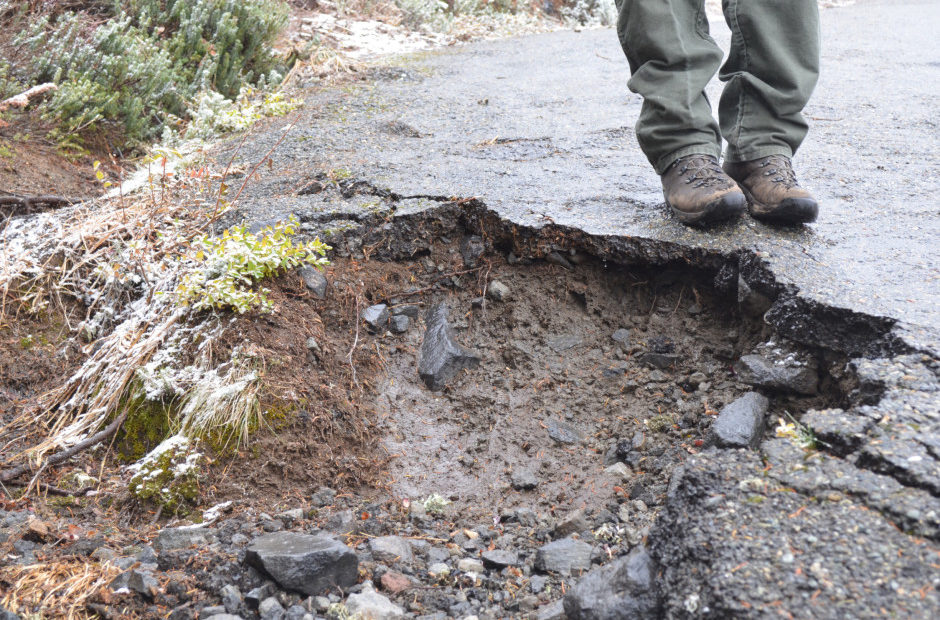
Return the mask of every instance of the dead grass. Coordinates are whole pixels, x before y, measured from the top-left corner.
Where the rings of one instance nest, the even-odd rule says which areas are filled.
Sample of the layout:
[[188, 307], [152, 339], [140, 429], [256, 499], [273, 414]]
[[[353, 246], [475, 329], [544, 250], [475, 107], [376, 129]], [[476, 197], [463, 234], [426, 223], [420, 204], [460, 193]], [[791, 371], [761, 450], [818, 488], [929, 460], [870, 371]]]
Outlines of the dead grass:
[[0, 606], [9, 611], [28, 617], [64, 618], [78, 620], [99, 617], [87, 609], [87, 603], [93, 600], [121, 571], [109, 563], [101, 564], [80, 559], [67, 558], [65, 559], [22, 566], [12, 566], [0, 567], [0, 583], [4, 584], [6, 593], [0, 601]]

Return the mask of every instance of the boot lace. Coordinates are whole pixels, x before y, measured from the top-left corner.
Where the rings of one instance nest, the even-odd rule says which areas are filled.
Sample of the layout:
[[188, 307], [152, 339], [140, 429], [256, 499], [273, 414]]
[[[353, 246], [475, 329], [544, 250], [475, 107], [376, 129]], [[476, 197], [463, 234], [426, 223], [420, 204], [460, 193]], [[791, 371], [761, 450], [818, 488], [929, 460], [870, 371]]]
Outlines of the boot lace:
[[706, 187], [723, 182], [725, 177], [724, 173], [715, 158], [701, 155], [694, 155], [678, 159], [674, 165], [680, 166], [679, 175], [685, 178], [685, 183], [690, 184], [695, 188]]
[[786, 190], [799, 185], [797, 179], [789, 158], [779, 155], [773, 155], [766, 158], [759, 166], [766, 169], [762, 174], [772, 178], [772, 182], [783, 185]]

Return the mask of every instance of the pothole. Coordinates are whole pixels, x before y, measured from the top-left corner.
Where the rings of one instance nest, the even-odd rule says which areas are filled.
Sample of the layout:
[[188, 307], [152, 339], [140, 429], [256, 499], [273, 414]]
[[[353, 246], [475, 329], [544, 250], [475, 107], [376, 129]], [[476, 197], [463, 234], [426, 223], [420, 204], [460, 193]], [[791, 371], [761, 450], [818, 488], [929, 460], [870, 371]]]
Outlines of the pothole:
[[[776, 338], [767, 325], [742, 315], [736, 299], [713, 288], [714, 273], [679, 263], [625, 266], [601, 260], [580, 251], [557, 249], [536, 257], [516, 255], [513, 250], [459, 228], [420, 234], [406, 225], [380, 243], [358, 239], [340, 252], [404, 252], [411, 282], [400, 283], [401, 295], [369, 301], [386, 304], [393, 315], [408, 315], [412, 327], [399, 336], [389, 332], [378, 339], [384, 343], [385, 373], [377, 390], [376, 409], [386, 430], [384, 446], [391, 456], [391, 489], [395, 496], [419, 500], [437, 494], [453, 502], [459, 514], [485, 523], [515, 518], [519, 508], [561, 517], [581, 509], [597, 524], [631, 521], [637, 539], [662, 505], [673, 468], [712, 444], [712, 426], [722, 409], [754, 389], [755, 377], [743, 377], [739, 359], [748, 353], [798, 370], [802, 377], [790, 385], [769, 385], [770, 403], [762, 436], [773, 437], [778, 419], [794, 422], [803, 411], [839, 405], [843, 394], [813, 353]], [[426, 325], [423, 317], [438, 304], [445, 304], [455, 340], [480, 361], [476, 367], [461, 370], [440, 390], [431, 390], [418, 374]], [[432, 218], [417, 226], [436, 226]], [[412, 245], [396, 245], [405, 237]]]

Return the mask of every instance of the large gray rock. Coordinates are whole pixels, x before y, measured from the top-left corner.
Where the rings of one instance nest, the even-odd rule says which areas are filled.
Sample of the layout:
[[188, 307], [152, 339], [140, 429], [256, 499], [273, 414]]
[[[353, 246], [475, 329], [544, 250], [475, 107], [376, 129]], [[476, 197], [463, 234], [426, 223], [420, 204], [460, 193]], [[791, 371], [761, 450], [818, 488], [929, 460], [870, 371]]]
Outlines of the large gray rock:
[[751, 385], [779, 391], [807, 395], [813, 395], [817, 393], [818, 387], [818, 372], [815, 364], [790, 357], [779, 359], [772, 359], [759, 355], [753, 354], [742, 356], [734, 368], [740, 380]]
[[346, 602], [346, 607], [351, 616], [371, 620], [394, 620], [405, 617], [405, 610], [394, 603], [386, 597], [374, 591], [370, 582], [365, 582], [362, 592], [350, 595]]
[[246, 561], [270, 575], [282, 588], [297, 591], [312, 596], [320, 594], [333, 587], [346, 588], [356, 583], [358, 575], [358, 558], [352, 550], [332, 537], [321, 535], [309, 535], [291, 532], [277, 532], [259, 537], [247, 548]]
[[755, 392], [749, 392], [723, 408], [713, 424], [709, 438], [709, 443], [720, 447], [733, 448], [758, 448], [764, 430], [766, 415], [770, 403], [767, 398]]
[[324, 274], [319, 270], [313, 267], [306, 266], [298, 269], [298, 274], [302, 278], [307, 289], [316, 297], [323, 300], [326, 296], [328, 286], [328, 282]]
[[411, 545], [407, 540], [398, 536], [383, 536], [369, 540], [370, 550], [374, 559], [379, 562], [388, 563], [394, 563], [398, 562], [409, 564], [413, 563], [413, 553]]
[[535, 568], [540, 571], [568, 574], [577, 570], [586, 570], [590, 568], [592, 551], [591, 545], [581, 541], [570, 538], [565, 538], [542, 546], [537, 550], [535, 560]]
[[479, 363], [480, 358], [462, 347], [455, 341], [448, 320], [448, 306], [444, 303], [439, 303], [430, 310], [426, 318], [427, 328], [422, 346], [418, 370], [421, 378], [430, 389], [435, 391], [443, 389], [449, 381], [463, 369], [476, 367]]
[[593, 570], [583, 577], [564, 597], [564, 609], [569, 620], [633, 620], [659, 617], [659, 601], [654, 585], [654, 571], [651, 560], [646, 550], [641, 548], [602, 567]]

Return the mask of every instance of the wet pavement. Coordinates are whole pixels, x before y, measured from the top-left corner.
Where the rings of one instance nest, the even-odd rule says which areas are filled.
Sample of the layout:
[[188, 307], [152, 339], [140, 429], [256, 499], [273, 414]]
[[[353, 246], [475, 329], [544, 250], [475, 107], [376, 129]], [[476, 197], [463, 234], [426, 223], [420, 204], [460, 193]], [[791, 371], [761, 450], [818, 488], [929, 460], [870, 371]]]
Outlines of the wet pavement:
[[[794, 162], [802, 181], [822, 202], [819, 222], [802, 228], [771, 227], [748, 218], [703, 232], [680, 225], [663, 206], [658, 179], [636, 145], [632, 127], [642, 102], [626, 88], [627, 67], [612, 29], [562, 32], [491, 42], [386, 61], [387, 66], [371, 70], [364, 85], [310, 95], [307, 111], [277, 150], [274, 169], [289, 177], [248, 189], [263, 202], [243, 201], [258, 220], [285, 213], [337, 208], [291, 190], [315, 170], [339, 170], [403, 196], [474, 197], [515, 223], [539, 226], [552, 222], [597, 234], [656, 241], [665, 245], [729, 253], [745, 249], [764, 259], [780, 284], [796, 286], [802, 299], [901, 322], [896, 329], [917, 349], [940, 352], [940, 211], [937, 199], [940, 147], [935, 103], [940, 92], [940, 48], [932, 25], [940, 21], [940, 1], [925, 2], [872, 2], [821, 11], [824, 42], [823, 75], [807, 111], [812, 130]], [[280, 136], [275, 131], [247, 148], [248, 161]], [[727, 49], [728, 30], [723, 23], [712, 22], [713, 36]], [[342, 208], [375, 209], [374, 201], [362, 200]], [[716, 101], [720, 83], [711, 84], [712, 101]]]

